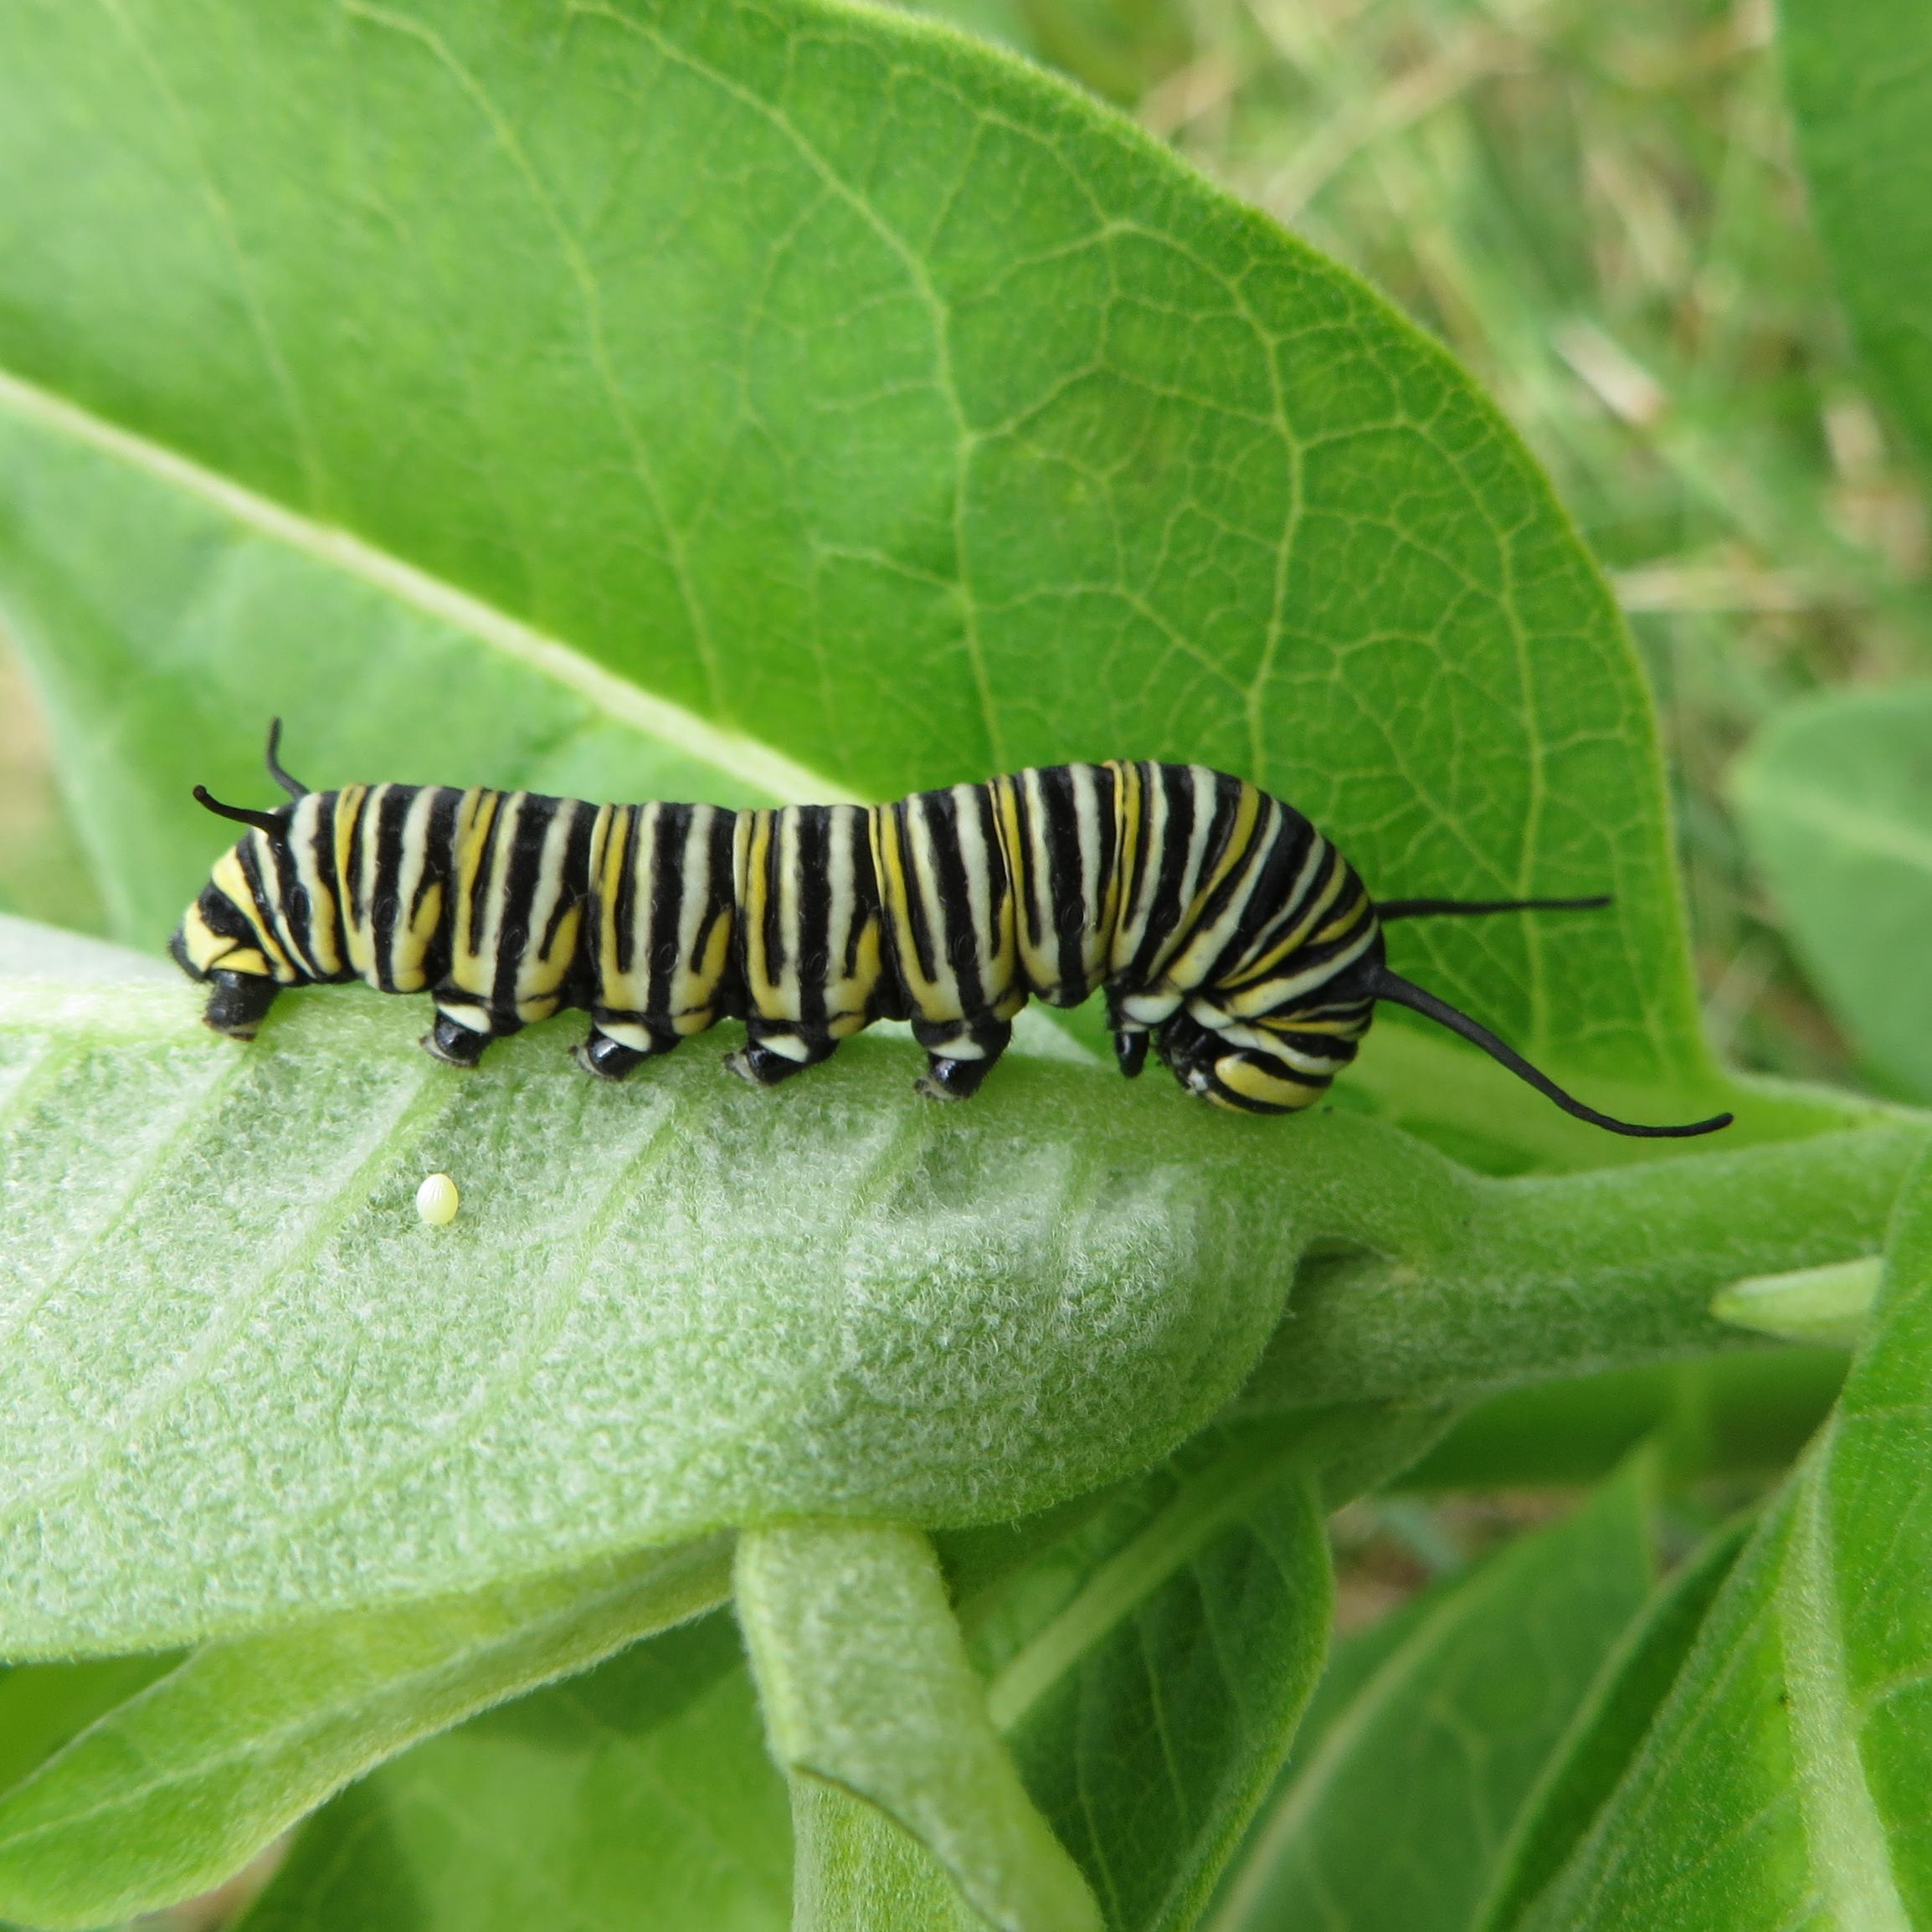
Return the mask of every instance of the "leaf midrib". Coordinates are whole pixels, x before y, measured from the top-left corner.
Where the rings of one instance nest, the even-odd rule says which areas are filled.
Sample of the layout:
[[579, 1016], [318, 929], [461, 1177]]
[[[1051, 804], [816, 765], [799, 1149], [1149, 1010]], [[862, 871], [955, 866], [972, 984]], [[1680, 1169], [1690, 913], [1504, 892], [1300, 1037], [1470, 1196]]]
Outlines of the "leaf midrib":
[[1811, 1870], [1825, 1895], [1832, 1922], [1866, 1932], [1910, 1932], [1911, 1921], [1896, 1885], [1883, 1820], [1865, 1773], [1848, 1688], [1825, 1489], [1835, 1436], [1830, 1436], [1801, 1488], [1777, 1597], [1796, 1779]]
[[0, 409], [194, 497], [253, 533], [360, 582], [461, 633], [584, 700], [602, 713], [779, 802], [863, 803], [851, 790], [758, 739], [717, 724], [613, 672], [569, 643], [409, 563], [345, 529], [318, 522], [8, 371], [0, 368]]

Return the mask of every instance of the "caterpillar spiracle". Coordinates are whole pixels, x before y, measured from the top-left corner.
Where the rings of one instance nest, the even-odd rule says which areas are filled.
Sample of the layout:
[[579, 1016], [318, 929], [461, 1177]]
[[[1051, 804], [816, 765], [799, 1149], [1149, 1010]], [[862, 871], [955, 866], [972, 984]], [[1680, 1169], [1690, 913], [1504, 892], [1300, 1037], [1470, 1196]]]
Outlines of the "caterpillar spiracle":
[[270, 812], [197, 799], [249, 830], [221, 857], [170, 943], [175, 960], [209, 989], [206, 1023], [232, 1038], [249, 1040], [282, 988], [362, 980], [384, 992], [430, 994], [437, 1017], [422, 1044], [445, 1063], [474, 1066], [488, 1043], [570, 1006], [588, 1010], [592, 1028], [575, 1056], [589, 1072], [615, 1080], [727, 1017], [744, 1021], [747, 1038], [727, 1064], [746, 1080], [768, 1087], [829, 1058], [840, 1041], [881, 1019], [907, 1020], [929, 1062], [917, 1087], [937, 1098], [974, 1094], [1010, 1041], [1013, 1018], [1030, 998], [1069, 1008], [1102, 991], [1122, 1071], [1136, 1076], [1151, 1048], [1189, 1091], [1228, 1109], [1280, 1114], [1308, 1107], [1354, 1057], [1380, 999], [1405, 1005], [1468, 1039], [1573, 1116], [1621, 1134], [1679, 1138], [1724, 1128], [1732, 1117], [1652, 1127], [1616, 1119], [1575, 1099], [1484, 1026], [1387, 966], [1382, 927], [1396, 918], [1601, 907], [1607, 899], [1374, 902], [1350, 863], [1304, 816], [1249, 782], [1197, 765], [1117, 761], [1038, 768], [868, 808], [844, 804], [736, 811], [694, 804], [597, 804], [518, 791], [388, 784], [311, 791], [280, 766], [279, 720], [270, 732], [266, 763], [290, 802]]

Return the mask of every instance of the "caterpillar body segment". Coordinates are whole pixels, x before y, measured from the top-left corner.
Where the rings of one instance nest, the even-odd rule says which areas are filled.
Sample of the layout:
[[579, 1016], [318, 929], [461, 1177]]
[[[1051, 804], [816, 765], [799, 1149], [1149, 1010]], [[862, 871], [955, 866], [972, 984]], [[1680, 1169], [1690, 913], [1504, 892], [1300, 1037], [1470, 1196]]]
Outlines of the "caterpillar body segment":
[[[185, 914], [170, 950], [209, 991], [205, 1018], [219, 1032], [249, 1039], [281, 987], [362, 980], [382, 991], [429, 993], [436, 1015], [424, 1046], [447, 1063], [475, 1066], [489, 1041], [574, 1006], [592, 1019], [576, 1056], [589, 1072], [616, 1078], [727, 1017], [744, 1021], [747, 1038], [727, 1064], [754, 1084], [772, 1087], [830, 1057], [840, 1041], [878, 1020], [907, 1020], [929, 1062], [920, 1088], [941, 1098], [973, 1094], [1010, 1043], [1014, 1017], [1030, 998], [1068, 1008], [1103, 992], [1122, 1071], [1137, 1075], [1151, 1048], [1190, 1092], [1231, 1110], [1276, 1114], [1308, 1107], [1354, 1057], [1380, 999], [1394, 999], [1464, 1035], [1572, 1113], [1619, 1133], [1672, 1135], [1711, 1131], [1729, 1118], [1662, 1128], [1616, 1121], [1575, 1101], [1476, 1022], [1388, 970], [1377, 908], [1354, 867], [1307, 819], [1246, 781], [1199, 766], [1122, 762], [1048, 766], [873, 806], [794, 806], [742, 812], [681, 803], [598, 805], [525, 792], [389, 784], [306, 791], [278, 763], [278, 728], [270, 737], [269, 768], [290, 801], [270, 813], [200, 801], [248, 828]], [[1398, 902], [1393, 917], [1580, 907], [1604, 902]]]

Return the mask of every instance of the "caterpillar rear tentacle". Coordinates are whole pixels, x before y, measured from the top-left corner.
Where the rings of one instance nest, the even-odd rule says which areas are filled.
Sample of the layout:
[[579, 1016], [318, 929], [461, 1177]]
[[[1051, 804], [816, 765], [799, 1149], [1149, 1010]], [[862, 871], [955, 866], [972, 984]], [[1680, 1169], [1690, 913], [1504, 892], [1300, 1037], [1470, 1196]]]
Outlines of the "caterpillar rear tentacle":
[[1103, 990], [1122, 1073], [1137, 1076], [1151, 1050], [1190, 1092], [1236, 1111], [1284, 1114], [1313, 1105], [1352, 1059], [1380, 999], [1394, 999], [1458, 1032], [1572, 1114], [1619, 1134], [1680, 1136], [1715, 1131], [1731, 1117], [1659, 1128], [1620, 1121], [1578, 1102], [1480, 1024], [1387, 969], [1381, 927], [1393, 917], [1595, 908], [1607, 899], [1374, 902], [1352, 866], [1305, 817], [1246, 781], [1199, 766], [1123, 762], [1041, 768], [874, 806], [804, 806], [738, 812], [692, 804], [595, 804], [527, 793], [389, 784], [309, 791], [279, 763], [280, 720], [270, 732], [267, 768], [290, 801], [270, 812], [197, 799], [249, 830], [219, 860], [170, 945], [177, 963], [210, 989], [205, 1018], [218, 1032], [251, 1039], [280, 987], [362, 980], [385, 992], [429, 992], [436, 1014], [423, 1046], [448, 1065], [475, 1066], [489, 1044], [568, 1006], [588, 1010], [592, 1028], [574, 1054], [588, 1073], [618, 1080], [724, 1018], [743, 1020], [747, 1038], [726, 1064], [754, 1085], [773, 1087], [828, 1059], [843, 1040], [880, 1020], [907, 1020], [928, 1061], [919, 1091], [948, 1100], [974, 1094], [1011, 1041], [1013, 1018], [1030, 998], [1069, 1008]]

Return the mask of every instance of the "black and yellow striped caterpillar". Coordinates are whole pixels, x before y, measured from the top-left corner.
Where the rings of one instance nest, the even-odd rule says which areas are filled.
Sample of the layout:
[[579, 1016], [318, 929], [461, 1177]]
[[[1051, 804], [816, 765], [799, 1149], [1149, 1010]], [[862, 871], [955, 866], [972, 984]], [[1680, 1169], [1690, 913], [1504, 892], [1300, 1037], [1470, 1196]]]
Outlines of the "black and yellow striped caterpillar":
[[1122, 1071], [1137, 1076], [1150, 1045], [1188, 1090], [1225, 1107], [1272, 1114], [1308, 1107], [1354, 1056], [1379, 999], [1398, 1001], [1457, 1031], [1576, 1117], [1621, 1134], [1683, 1137], [1724, 1127], [1731, 1117], [1655, 1128], [1621, 1122], [1580, 1103], [1484, 1027], [1387, 968], [1381, 927], [1396, 917], [1601, 907], [1606, 899], [1374, 902], [1353, 867], [1304, 817], [1246, 781], [1201, 767], [1131, 761], [1059, 765], [916, 794], [892, 804], [732, 811], [697, 804], [595, 804], [522, 792], [391, 784], [309, 791], [279, 764], [279, 720], [270, 733], [267, 767], [291, 802], [265, 813], [196, 799], [252, 830], [219, 859], [170, 945], [182, 969], [212, 988], [204, 1017], [218, 1032], [250, 1039], [281, 987], [361, 979], [385, 992], [429, 992], [438, 1015], [423, 1045], [444, 1062], [473, 1066], [487, 1043], [569, 1006], [588, 1010], [593, 1026], [576, 1056], [588, 1071], [614, 1079], [727, 1017], [743, 1020], [748, 1038], [727, 1064], [768, 1087], [830, 1056], [840, 1041], [880, 1019], [907, 1019], [930, 1063], [918, 1087], [936, 1097], [970, 1096], [1010, 1041], [1013, 1017], [1030, 997], [1069, 1008], [1103, 990]]

